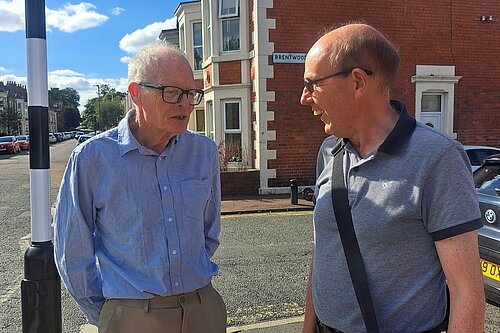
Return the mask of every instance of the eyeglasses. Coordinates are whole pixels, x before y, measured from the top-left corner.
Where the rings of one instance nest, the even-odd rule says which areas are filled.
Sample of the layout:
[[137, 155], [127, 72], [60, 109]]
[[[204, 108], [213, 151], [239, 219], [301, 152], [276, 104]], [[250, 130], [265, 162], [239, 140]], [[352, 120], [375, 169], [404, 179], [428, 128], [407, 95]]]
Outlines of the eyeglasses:
[[314, 85], [315, 85], [320, 82], [333, 77], [343, 75], [350, 73], [353, 69], [358, 68], [362, 69], [368, 75], [372, 75], [372, 71], [364, 69], [360, 67], [352, 67], [335, 73], [325, 77], [310, 81], [304, 80], [304, 84], [305, 88], [310, 92], [308, 93], [313, 93], [314, 89]]
[[165, 103], [175, 104], [181, 101], [183, 94], [187, 96], [189, 104], [194, 106], [199, 104], [202, 99], [204, 94], [203, 90], [197, 89], [184, 89], [174, 86], [164, 86], [140, 82], [142, 83], [137, 83], [141, 86], [161, 90], [162, 92], [162, 98]]

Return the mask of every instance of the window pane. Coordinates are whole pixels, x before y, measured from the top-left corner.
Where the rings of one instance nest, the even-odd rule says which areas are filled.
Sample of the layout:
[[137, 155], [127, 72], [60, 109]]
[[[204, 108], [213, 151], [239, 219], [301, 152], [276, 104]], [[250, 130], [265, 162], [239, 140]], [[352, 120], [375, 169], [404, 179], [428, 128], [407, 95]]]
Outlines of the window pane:
[[195, 47], [194, 50], [194, 70], [200, 70], [202, 69], [203, 57], [203, 48], [201, 47]]
[[494, 196], [500, 196], [497, 192], [496, 189], [500, 188], [500, 167], [496, 166], [491, 166], [485, 168], [479, 169], [474, 176], [474, 180], [479, 193], [487, 194]]
[[222, 20], [222, 33], [223, 51], [230, 51], [239, 50], [240, 46], [239, 35], [239, 18], [235, 19]]
[[198, 109], [194, 112], [196, 112], [196, 131], [199, 132], [204, 132], [205, 130], [205, 113], [203, 109]]
[[421, 104], [422, 112], [441, 112], [441, 95], [422, 95], [422, 99]]
[[229, 154], [229, 162], [241, 162], [242, 160], [241, 134], [239, 133], [226, 133], [225, 136], [225, 140], [224, 145], [226, 154]]
[[214, 127], [214, 121], [213, 106], [212, 101], [208, 101], [206, 105], [207, 114], [206, 115], [206, 125], [207, 123], [206, 135], [212, 139], [213, 140], [215, 140]]
[[227, 15], [236, 15], [237, 13], [237, 0], [221, 0], [221, 14], [222, 16]]
[[193, 23], [193, 40], [194, 46], [201, 46], [202, 44], [202, 31], [201, 22], [196, 22], [198, 23]]
[[226, 129], [231, 129], [238, 130], [240, 129], [239, 108], [239, 103], [225, 103]]

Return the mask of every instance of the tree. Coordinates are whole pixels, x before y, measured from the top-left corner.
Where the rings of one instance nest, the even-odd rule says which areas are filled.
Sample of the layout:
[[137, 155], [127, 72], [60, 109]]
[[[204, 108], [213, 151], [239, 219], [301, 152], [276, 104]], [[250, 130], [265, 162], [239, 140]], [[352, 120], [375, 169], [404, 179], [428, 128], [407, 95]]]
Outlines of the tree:
[[85, 109], [82, 114], [82, 125], [88, 128], [94, 128], [94, 122], [97, 121], [97, 130], [105, 130], [117, 126], [124, 113], [123, 106], [123, 102], [126, 94], [115, 90], [108, 85], [101, 85], [100, 90], [101, 94], [99, 103], [99, 97], [89, 99], [85, 105]]
[[75, 89], [69, 87], [64, 89], [54, 88], [50, 88], [49, 92], [49, 96], [50, 106], [52, 108], [57, 112], [59, 112], [58, 121], [58, 129], [64, 131], [68, 131], [74, 129], [80, 125], [81, 119], [78, 109], [80, 97], [78, 93]]
[[6, 130], [6, 134], [11, 135], [15, 135], [19, 134], [19, 130], [21, 125], [21, 115], [19, 111], [18, 112], [14, 106], [13, 108], [11, 104], [8, 100], [6, 108], [0, 109], [0, 127], [2, 127]]

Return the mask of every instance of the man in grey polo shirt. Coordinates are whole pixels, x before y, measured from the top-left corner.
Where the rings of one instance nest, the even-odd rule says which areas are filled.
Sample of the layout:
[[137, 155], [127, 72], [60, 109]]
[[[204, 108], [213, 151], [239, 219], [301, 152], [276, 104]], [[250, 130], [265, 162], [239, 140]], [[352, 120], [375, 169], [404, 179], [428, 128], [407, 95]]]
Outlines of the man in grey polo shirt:
[[331, 31], [317, 41], [307, 55], [304, 74], [305, 84], [300, 103], [311, 107], [315, 115], [320, 115], [326, 133], [333, 135], [325, 140], [318, 155], [315, 214], [314, 218], [315, 252], [311, 267], [306, 304], [306, 312], [303, 333], [315, 332], [316, 323], [321, 332], [367, 332], [349, 273], [334, 214], [331, 196], [331, 179], [333, 163], [332, 149], [338, 137], [345, 144], [344, 173], [353, 223], [365, 269], [378, 325], [380, 332], [430, 332], [444, 321], [447, 307], [446, 280], [450, 291], [450, 312], [448, 332], [483, 332], [485, 305], [482, 278], [479, 262], [476, 229], [481, 227], [480, 214], [467, 158], [460, 144], [443, 134], [417, 122], [409, 116], [404, 103], [390, 99], [389, 92], [398, 72], [400, 59], [396, 50], [380, 32], [365, 24], [350, 24]]

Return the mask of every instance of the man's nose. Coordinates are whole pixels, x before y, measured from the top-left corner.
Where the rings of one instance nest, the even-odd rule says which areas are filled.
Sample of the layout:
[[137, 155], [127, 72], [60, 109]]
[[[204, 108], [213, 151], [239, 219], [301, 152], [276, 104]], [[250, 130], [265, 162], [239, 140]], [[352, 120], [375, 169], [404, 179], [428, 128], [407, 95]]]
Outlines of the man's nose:
[[301, 95], [300, 102], [302, 105], [306, 105], [310, 104], [311, 93], [310, 93], [306, 87], [303, 87], [302, 93]]

